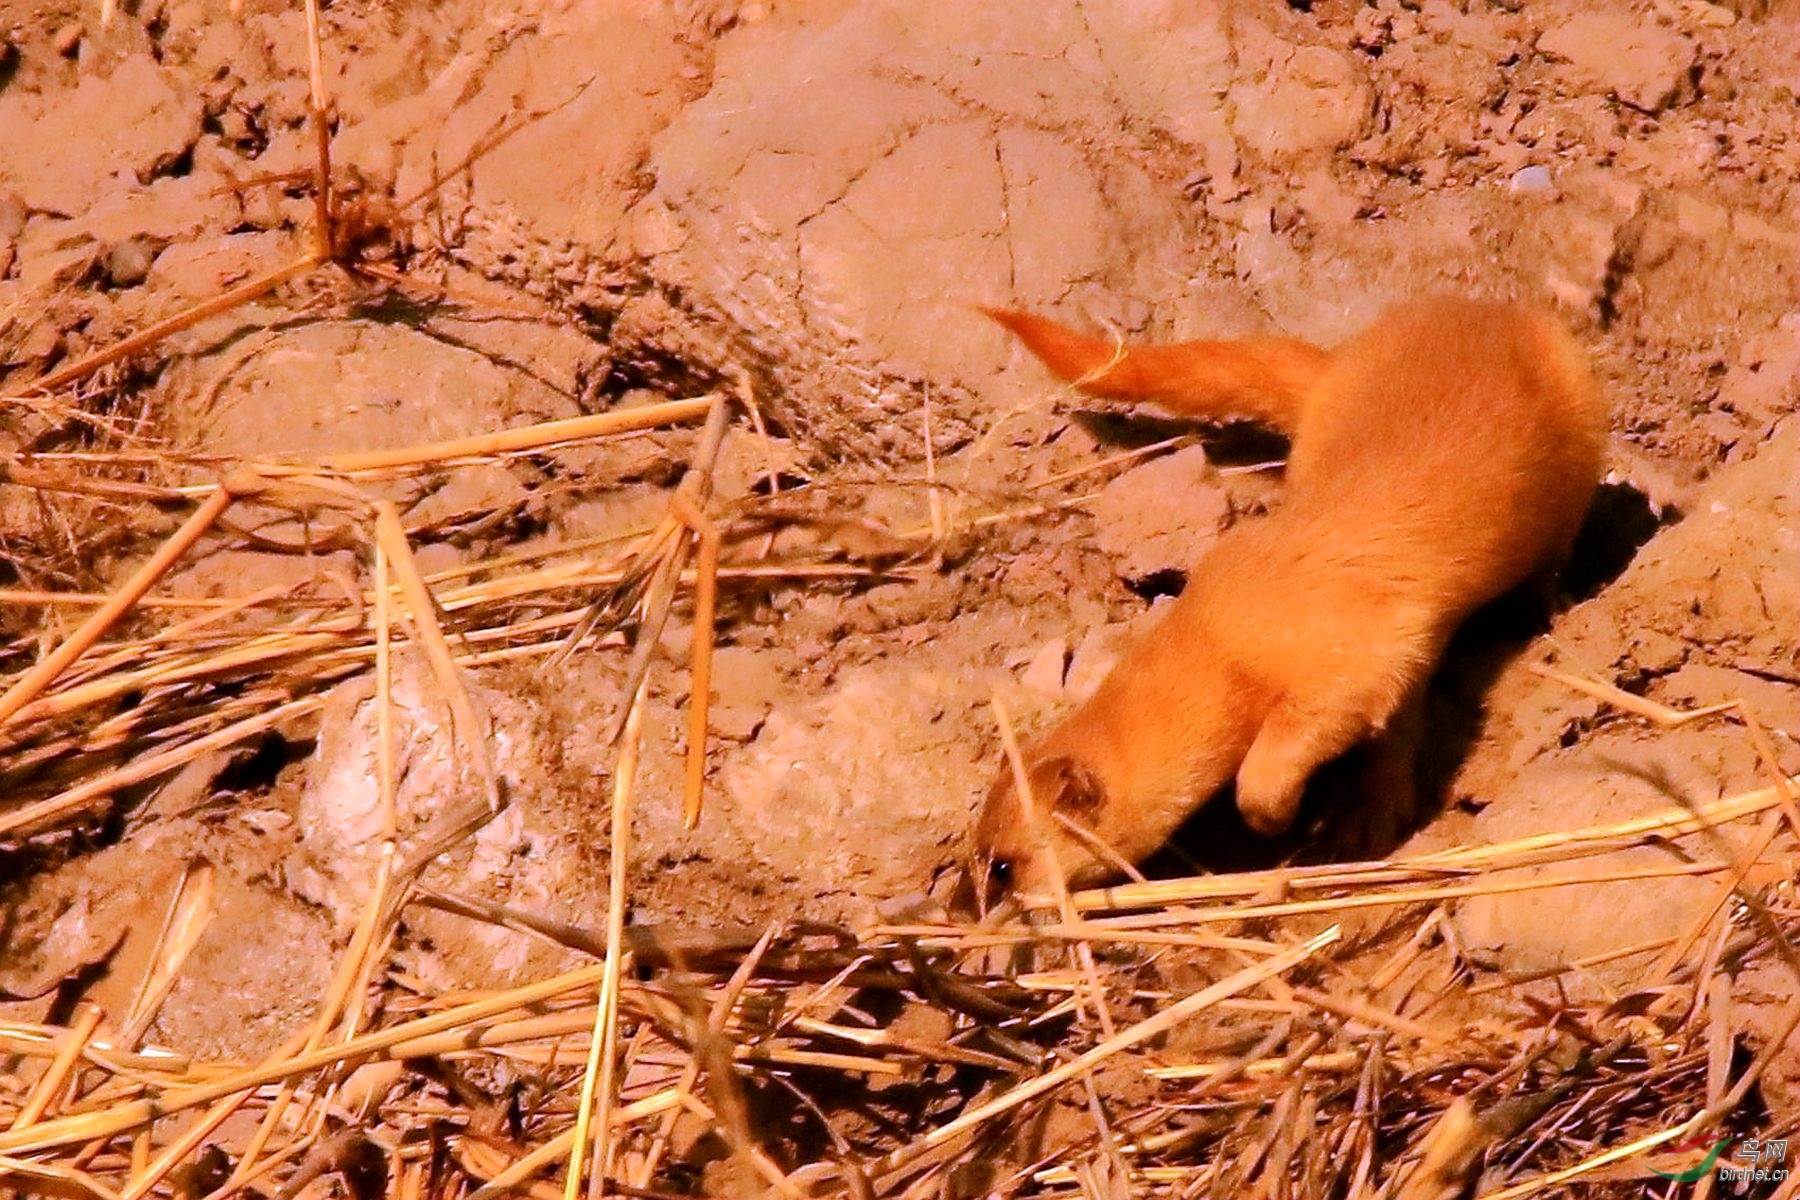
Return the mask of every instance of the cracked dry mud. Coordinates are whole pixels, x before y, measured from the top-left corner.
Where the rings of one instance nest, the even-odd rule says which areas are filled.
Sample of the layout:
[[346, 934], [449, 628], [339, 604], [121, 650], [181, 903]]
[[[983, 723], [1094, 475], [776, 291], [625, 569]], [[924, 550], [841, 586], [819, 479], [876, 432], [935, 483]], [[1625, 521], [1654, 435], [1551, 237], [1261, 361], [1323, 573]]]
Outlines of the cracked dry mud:
[[[1279, 478], [1252, 467], [1267, 446], [1213, 445], [1028, 491], [1030, 485], [1181, 430], [1084, 414], [969, 305], [1013, 303], [1146, 339], [1275, 330], [1328, 343], [1356, 329], [1387, 300], [1432, 289], [1514, 296], [1549, 305], [1581, 333], [1614, 406], [1614, 484], [1573, 601], [1541, 631], [1527, 615], [1478, 620], [1435, 688], [1443, 810], [1412, 848], [1507, 838], [1754, 787], [1763, 773], [1735, 725], [1654, 730], [1531, 672], [1548, 661], [1678, 707], [1744, 698], [1772, 732], [1785, 770], [1800, 768], [1800, 424], [1800, 9], [1697, 2], [1542, 6], [1319, 0], [1311, 5], [1004, 0], [959, 5], [888, 2], [482, 5], [449, 2], [422, 9], [345, 4], [328, 9], [325, 47], [340, 173], [361, 195], [411, 197], [478, 148], [472, 164], [397, 218], [389, 261], [459, 304], [359, 301], [304, 284], [203, 322], [113, 377], [137, 436], [204, 455], [398, 446], [748, 379], [771, 421], [782, 470], [816, 481], [849, 537], [873, 544], [925, 522], [925, 404], [953, 517], [986, 497], [1095, 498], [961, 539], [938, 569], [854, 588], [772, 587], [731, 604], [720, 638], [709, 809], [698, 832], [679, 824], [682, 669], [656, 675], [637, 815], [636, 919], [702, 925], [803, 914], [857, 920], [930, 882], [996, 759], [990, 696], [1039, 727], [1093, 682], [1217, 528], [1279, 502]], [[300, 251], [312, 208], [303, 188], [241, 185], [310, 166], [304, 28], [298, 9], [251, 2], [237, 19], [192, 1], [122, 9], [106, 30], [87, 6], [0, 4], [11, 55], [0, 108], [0, 346], [10, 389]], [[351, 682], [314, 725], [246, 755], [218, 755], [134, 799], [135, 813], [11, 883], [2, 988], [21, 995], [125, 938], [99, 999], [128, 982], [181, 864], [198, 855], [221, 869], [220, 915], [157, 1023], [157, 1039], [201, 1051], [259, 1054], [304, 1015], [360, 898], [356, 824], [336, 785], [369, 751], [367, 687]], [[602, 646], [549, 675], [525, 663], [477, 675], [514, 805], [434, 877], [560, 920], [597, 924], [605, 902], [605, 791], [625, 653]], [[664, 434], [458, 474], [400, 491], [427, 570], [633, 527], [658, 514], [685, 436]], [[1461, 936], [1496, 965], [1530, 967], [1651, 939], [1685, 921], [1711, 883], [1679, 879], [1463, 905]], [[406, 968], [442, 985], [522, 979], [561, 960], [537, 941], [428, 913], [411, 929]], [[236, 547], [200, 556], [170, 582], [174, 595], [214, 595], [358, 568], [347, 551], [300, 556]], [[454, 782], [420, 699], [408, 788], [423, 802]], [[722, 501], [746, 496], [765, 467], [765, 446], [734, 429], [718, 473]], [[0, 450], [44, 449], [72, 436], [52, 415], [0, 411]], [[114, 584], [165, 530], [113, 530], [86, 582]], [[0, 532], [36, 537], [30, 502], [6, 488]], [[12, 607], [8, 635], [32, 636], [43, 614]], [[693, 636], [679, 617], [664, 639], [679, 664]]]

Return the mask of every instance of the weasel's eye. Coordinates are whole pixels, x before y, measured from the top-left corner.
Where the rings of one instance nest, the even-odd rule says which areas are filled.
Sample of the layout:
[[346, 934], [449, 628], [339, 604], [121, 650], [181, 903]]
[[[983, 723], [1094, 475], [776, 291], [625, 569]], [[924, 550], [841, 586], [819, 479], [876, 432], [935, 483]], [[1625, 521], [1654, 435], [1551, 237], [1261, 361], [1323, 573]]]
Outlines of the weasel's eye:
[[992, 884], [1001, 889], [1006, 889], [1011, 887], [1013, 881], [1014, 863], [1011, 858], [994, 858], [989, 865], [989, 877]]

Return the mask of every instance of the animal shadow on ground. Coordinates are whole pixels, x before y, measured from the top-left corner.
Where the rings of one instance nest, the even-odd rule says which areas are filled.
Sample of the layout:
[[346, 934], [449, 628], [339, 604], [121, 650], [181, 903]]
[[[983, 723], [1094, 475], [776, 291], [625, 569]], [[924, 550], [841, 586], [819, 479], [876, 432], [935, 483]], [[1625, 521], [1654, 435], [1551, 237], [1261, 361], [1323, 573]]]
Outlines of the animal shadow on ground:
[[1184, 435], [1199, 435], [1204, 442], [1208, 460], [1216, 467], [1227, 468], [1284, 462], [1288, 453], [1288, 441], [1278, 433], [1248, 421], [1228, 423], [1214, 426], [1159, 416], [1101, 409], [1081, 409], [1072, 413], [1070, 419], [1098, 441], [1122, 450], [1135, 450]]

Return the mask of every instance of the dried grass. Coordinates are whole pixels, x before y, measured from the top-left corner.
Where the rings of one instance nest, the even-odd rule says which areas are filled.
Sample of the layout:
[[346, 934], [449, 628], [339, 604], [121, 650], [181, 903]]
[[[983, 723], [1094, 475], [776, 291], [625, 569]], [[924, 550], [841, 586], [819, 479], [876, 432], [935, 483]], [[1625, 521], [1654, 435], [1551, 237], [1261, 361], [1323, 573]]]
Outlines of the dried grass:
[[[1133, 985], [1143, 966], [1102, 959], [1122, 1027], [1110, 1036], [1068, 1018], [1087, 971], [1052, 969], [1014, 980], [973, 967], [996, 930], [874, 930], [855, 940], [769, 930], [749, 948], [729, 947], [730, 968], [688, 964], [680, 990], [623, 972], [633, 941], [622, 922], [624, 856], [597, 966], [441, 1007], [390, 1005], [383, 1026], [361, 1032], [345, 1015], [394, 911], [375, 899], [309, 1032], [261, 1064], [201, 1063], [136, 1043], [84, 1008], [68, 1026], [0, 1026], [0, 1045], [27, 1086], [0, 1087], [0, 1180], [63, 1195], [143, 1195], [209, 1140], [239, 1167], [221, 1197], [258, 1178], [294, 1178], [310, 1151], [348, 1128], [372, 1146], [393, 1187], [423, 1172], [446, 1194], [510, 1195], [538, 1180], [577, 1196], [589, 1157], [605, 1195], [662, 1194], [673, 1132], [685, 1120], [711, 1126], [766, 1186], [788, 1195], [917, 1195], [974, 1185], [1006, 1195], [1075, 1195], [1101, 1178], [1140, 1195], [1452, 1195], [1484, 1171], [1494, 1195], [1536, 1196], [1609, 1168], [1622, 1196], [1643, 1185], [1645, 1154], [1704, 1129], [1718, 1009], [1648, 1020], [1632, 1006], [1522, 1013], [1519, 1020], [1427, 1024], [1424, 1014], [1395, 1011], [1346, 971], [1338, 930], [1235, 938], [1231, 952], [1248, 963], [1182, 993]], [[770, 1117], [719, 1098], [780, 1085], [861, 1100], [794, 1106], [824, 1150], [821, 1157]], [[487, 1119], [510, 1078], [543, 1079], [550, 1097], [510, 1136]], [[879, 994], [901, 1012], [937, 1010], [941, 1035], [920, 1038], [856, 1015]], [[920, 1086], [905, 1114], [869, 1121], [872, 1079]], [[261, 1119], [250, 1145], [219, 1141], [223, 1119], [239, 1108]], [[1194, 1058], [1162, 1040], [1182, 1026], [1198, 1030], [1184, 1044], [1245, 1047]], [[374, 1089], [354, 1122], [330, 1097], [364, 1085]], [[1088, 1129], [1066, 1117], [1046, 1141], [1046, 1113], [1089, 1111]], [[1058, 945], [1016, 925], [1003, 932], [1021, 945]], [[619, 773], [615, 813], [627, 810], [630, 773]], [[637, 1069], [608, 1072], [625, 1047]], [[1095, 1080], [1091, 1107], [1079, 1097], [1081, 1080]], [[1183, 944], [1172, 918], [1166, 952]]]
[[[1417, 858], [1152, 882], [1056, 896], [1053, 923], [704, 931], [628, 927], [629, 813], [653, 634], [685, 593], [697, 624], [686, 802], [696, 821], [704, 772], [706, 657], [716, 589], [766, 579], [841, 581], [871, 574], [859, 561], [729, 562], [732, 526], [707, 506], [724, 405], [713, 395], [391, 452], [255, 464], [179, 458], [148, 447], [0, 463], [0, 483], [102, 503], [146, 521], [175, 504], [189, 515], [120, 589], [108, 594], [32, 586], [0, 591], [0, 605], [39, 613], [47, 645], [14, 642], [0, 708], [0, 838], [15, 843], [90, 823], [128, 789], [316, 710], [330, 685], [367, 671], [376, 679], [384, 830], [375, 887], [308, 1025], [260, 1063], [199, 1060], [143, 1041], [208, 920], [212, 874], [197, 865], [177, 885], [131, 1008], [118, 1021], [85, 1004], [56, 1024], [0, 1024], [0, 1187], [19, 1195], [117, 1198], [323, 1194], [323, 1179], [385, 1178], [389, 1197], [658, 1195], [691, 1191], [695, 1148], [714, 1136], [738, 1167], [738, 1187], [796, 1196], [1406, 1196], [1644, 1195], [1657, 1148], [1700, 1134], [1792, 1132], [1753, 1124], [1745, 1099], [1783, 1038], [1743, 1068], [1732, 1055], [1744, 1040], [1722, 964], [1773, 955], [1800, 970], [1790, 939], [1796, 916], [1750, 883], [1752, 863], [1800, 825], [1793, 782], [1626, 822]], [[628, 622], [640, 629], [613, 787], [613, 872], [603, 932], [420, 886], [420, 871], [503, 802], [462, 674], [475, 665], [540, 656]], [[399, 511], [366, 489], [378, 479], [487, 462], [707, 418], [666, 520], [629, 538], [496, 558], [431, 577], [418, 572]], [[1444, 907], [1469, 896], [1676, 873], [1719, 875], [1716, 897], [1684, 935], [1631, 950], [1658, 956], [1639, 993], [1606, 1006], [1557, 1001], [1553, 975], [1470, 982]], [[204, 543], [235, 545], [230, 510], [243, 501], [342, 520], [364, 553], [371, 582], [212, 601], [159, 595], [158, 582]], [[476, 996], [433, 996], [390, 970], [391, 939], [415, 904], [548, 938], [597, 961], [556, 977]], [[476, 805], [404, 841], [395, 813], [391, 657], [408, 646], [422, 650], [483, 788]], [[326, 265], [362, 269], [332, 190], [317, 8], [308, 2], [311, 101], [319, 148], [313, 246], [298, 259], [46, 377], [21, 402], [93, 418], [54, 393], [197, 322]], [[1699, 834], [1712, 853], [1662, 870], [1490, 879], [1508, 868], [1576, 865], [1618, 849]], [[966, 532], [1083, 500], [951, 515], [928, 452], [928, 522], [894, 539], [920, 555]], [[1743, 706], [1670, 716], [1595, 680], [1558, 679], [1665, 725], [1734, 710], [1759, 730]], [[1346, 937], [1333, 920], [1370, 912], [1384, 919], [1368, 936]], [[1760, 816], [1752, 842], [1737, 848], [1716, 830]], [[73, 577], [46, 536], [42, 575]], [[61, 613], [92, 607], [71, 632], [58, 633]]]
[[[1577, 864], [1603, 851], [1755, 819], [1776, 830], [1790, 781], [1693, 809], [1407, 861], [1304, 867], [1060, 895], [1060, 924], [889, 926], [853, 935], [802, 928], [698, 937], [626, 926], [628, 815], [642, 704], [631, 704], [614, 785], [614, 880], [603, 934], [410, 887], [420, 862], [403, 863], [392, 824], [380, 882], [309, 1027], [263, 1063], [200, 1062], [139, 1043], [207, 911], [204, 871], [182, 880], [133, 1011], [115, 1027], [88, 1006], [59, 1026], [0, 1026], [0, 1049], [16, 1064], [0, 1091], [0, 1181], [28, 1194], [137, 1197], [192, 1180], [203, 1151], [230, 1168], [211, 1196], [293, 1190], [306, 1180], [378, 1168], [393, 1194], [549, 1195], [670, 1195], [678, 1130], [710, 1127], [757, 1187], [786, 1195], [1131, 1195], [1450, 1196], [1474, 1185], [1508, 1198], [1561, 1193], [1586, 1178], [1587, 1194], [1640, 1194], [1660, 1148], [1697, 1134], [1782, 1133], [1745, 1124], [1744, 1095], [1768, 1056], [1734, 1074], [1729, 1050], [1740, 1041], [1719, 961], [1769, 953], [1790, 956], [1791, 913], [1720, 905], [1707, 912], [1700, 959], [1678, 953], [1640, 995], [1689, 994], [1688, 1005], [1544, 1006], [1545, 993], [1472, 1022], [1438, 1015], [1466, 970], [1451, 939], [1430, 936], [1446, 899], [1571, 882], [1485, 878], [1512, 867]], [[489, 995], [364, 1007], [383, 988], [386, 945], [411, 902], [545, 936], [600, 959], [595, 966]], [[1379, 907], [1410, 937], [1368, 978], [1370, 942], [1351, 955], [1330, 914]], [[492, 1122], [510, 1080], [540, 1079], [548, 1096], [514, 1132]], [[413, 603], [404, 587], [377, 587], [366, 606], [383, 663], [391, 602]], [[1023, 975], [984, 969], [996, 946], [1036, 959]], [[938, 1013], [935, 1037], [901, 1032], [921, 1010]], [[1743, 876], [1724, 854], [1683, 869]], [[633, 961], [679, 975], [642, 983], [625, 969]], [[901, 1084], [915, 1089], [903, 1103], [880, 1099]]]

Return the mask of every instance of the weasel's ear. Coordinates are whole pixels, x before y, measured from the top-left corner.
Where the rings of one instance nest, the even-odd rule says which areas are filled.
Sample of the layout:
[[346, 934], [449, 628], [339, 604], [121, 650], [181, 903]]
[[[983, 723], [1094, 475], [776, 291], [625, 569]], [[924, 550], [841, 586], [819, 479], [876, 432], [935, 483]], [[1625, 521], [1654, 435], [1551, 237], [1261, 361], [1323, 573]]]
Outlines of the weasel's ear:
[[1053, 813], [1060, 813], [1085, 825], [1098, 813], [1105, 799], [1104, 785], [1092, 771], [1073, 757], [1059, 756], [1040, 762], [1032, 772], [1034, 799]]

